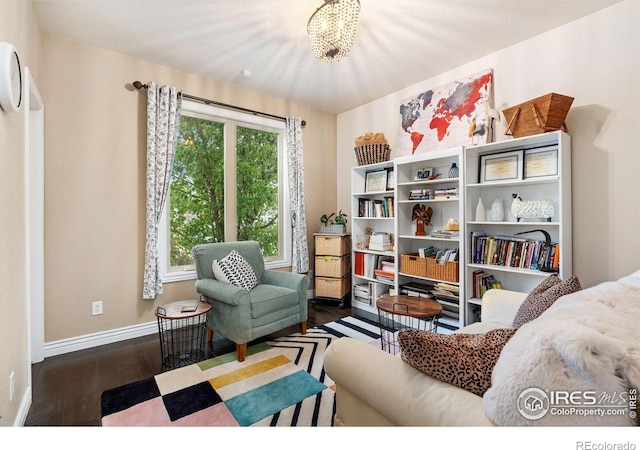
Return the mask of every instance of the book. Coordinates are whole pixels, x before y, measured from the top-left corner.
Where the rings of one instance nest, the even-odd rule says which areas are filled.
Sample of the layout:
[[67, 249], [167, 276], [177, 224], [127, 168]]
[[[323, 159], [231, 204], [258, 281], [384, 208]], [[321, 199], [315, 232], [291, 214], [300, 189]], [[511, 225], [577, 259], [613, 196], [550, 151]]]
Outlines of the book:
[[365, 254], [362, 252], [355, 252], [354, 270], [354, 274], [360, 276], [364, 276], [364, 260]]

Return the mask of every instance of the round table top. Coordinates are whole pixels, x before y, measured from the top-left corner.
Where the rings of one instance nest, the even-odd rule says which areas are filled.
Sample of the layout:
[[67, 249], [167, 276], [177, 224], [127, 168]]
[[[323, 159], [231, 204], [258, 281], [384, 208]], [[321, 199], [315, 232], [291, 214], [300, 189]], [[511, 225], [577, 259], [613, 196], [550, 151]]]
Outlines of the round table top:
[[433, 317], [439, 315], [443, 309], [441, 304], [434, 300], [418, 297], [403, 295], [397, 296], [389, 296], [378, 298], [376, 303], [378, 308], [389, 313], [420, 318]]
[[182, 319], [197, 316], [208, 312], [213, 307], [210, 303], [197, 300], [186, 300], [182, 301], [176, 301], [156, 308], [155, 316], [168, 319]]

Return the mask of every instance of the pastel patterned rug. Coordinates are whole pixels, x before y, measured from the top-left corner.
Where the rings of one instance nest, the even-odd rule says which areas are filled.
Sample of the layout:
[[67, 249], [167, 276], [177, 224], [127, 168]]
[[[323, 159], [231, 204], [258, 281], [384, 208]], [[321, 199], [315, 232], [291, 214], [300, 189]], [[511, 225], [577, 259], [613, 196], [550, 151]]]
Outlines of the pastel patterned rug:
[[380, 338], [380, 329], [375, 321], [351, 316], [310, 330], [304, 336], [298, 333], [271, 341], [248, 347], [245, 362], [239, 363], [234, 352], [159, 374], [150, 378], [102, 392], [102, 425], [106, 427], [144, 426], [332, 426], [335, 400], [334, 384], [324, 371], [324, 352], [333, 340], [346, 335], [369, 343]]

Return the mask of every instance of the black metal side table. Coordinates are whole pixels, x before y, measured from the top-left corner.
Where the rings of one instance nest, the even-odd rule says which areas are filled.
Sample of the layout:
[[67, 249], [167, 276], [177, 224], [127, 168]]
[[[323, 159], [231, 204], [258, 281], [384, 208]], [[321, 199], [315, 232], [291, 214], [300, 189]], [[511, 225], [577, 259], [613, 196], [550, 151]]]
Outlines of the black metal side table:
[[382, 349], [392, 354], [400, 354], [400, 345], [397, 338], [400, 330], [407, 328], [411, 328], [423, 331], [428, 331], [435, 332], [437, 329], [439, 316], [443, 309], [441, 304], [434, 300], [404, 295], [392, 296], [381, 297], [377, 299], [377, 303], [381, 337], [381, 345]]
[[172, 369], [189, 365], [203, 360], [205, 355], [205, 349], [207, 326], [207, 315], [213, 306], [209, 303], [195, 300], [185, 300], [171, 303], [158, 307], [155, 313], [158, 323], [162, 363], [163, 368]]

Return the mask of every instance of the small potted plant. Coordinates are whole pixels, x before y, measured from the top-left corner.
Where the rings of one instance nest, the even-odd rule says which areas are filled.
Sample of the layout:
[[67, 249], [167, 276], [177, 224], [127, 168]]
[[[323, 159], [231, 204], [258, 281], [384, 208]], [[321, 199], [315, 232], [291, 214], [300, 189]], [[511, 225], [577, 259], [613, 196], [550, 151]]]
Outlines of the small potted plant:
[[324, 214], [320, 219], [321, 224], [320, 227], [320, 233], [339, 234], [344, 234], [346, 231], [347, 215], [340, 210], [337, 214], [335, 212], [328, 215]]

